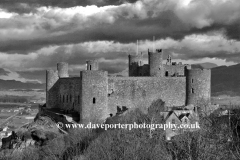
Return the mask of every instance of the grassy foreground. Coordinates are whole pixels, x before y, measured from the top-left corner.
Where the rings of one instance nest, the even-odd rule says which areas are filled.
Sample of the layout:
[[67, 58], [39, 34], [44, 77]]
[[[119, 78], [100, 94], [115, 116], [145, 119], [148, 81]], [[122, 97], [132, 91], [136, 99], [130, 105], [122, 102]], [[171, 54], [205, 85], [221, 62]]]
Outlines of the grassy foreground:
[[[1, 151], [2, 159], [33, 160], [54, 160], [62, 159], [95, 160], [99, 159], [104, 160], [119, 160], [117, 159], [126, 160], [176, 160], [214, 160], [227, 159], [236, 160], [240, 157], [238, 144], [227, 141], [231, 132], [227, 126], [227, 122], [221, 122], [215, 117], [210, 116], [202, 118], [201, 119], [200, 125], [202, 129], [194, 132], [187, 132], [184, 134], [176, 136], [170, 143], [165, 141], [164, 131], [161, 129], [152, 130], [148, 129], [134, 129], [130, 130], [124, 129], [113, 129], [104, 131], [85, 129], [74, 129], [67, 135], [61, 135], [49, 141], [42, 146], [30, 146], [25, 149], [20, 151], [16, 150], [6, 150], [3, 152], [11, 152], [11, 154], [6, 157]], [[138, 109], [130, 111], [112, 120], [112, 123], [130, 124], [135, 122], [139, 124], [144, 123], [162, 123], [162, 119], [159, 115], [159, 108], [162, 107], [163, 103], [158, 103], [149, 108], [148, 113], [144, 113]]]

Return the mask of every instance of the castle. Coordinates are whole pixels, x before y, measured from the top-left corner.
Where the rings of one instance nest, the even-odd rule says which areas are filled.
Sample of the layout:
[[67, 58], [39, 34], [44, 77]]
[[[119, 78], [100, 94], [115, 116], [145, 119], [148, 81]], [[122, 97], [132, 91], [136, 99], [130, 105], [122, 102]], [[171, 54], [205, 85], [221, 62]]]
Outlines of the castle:
[[163, 61], [163, 52], [160, 48], [154, 52], [148, 51], [148, 64], [143, 64], [143, 54], [129, 55], [129, 77], [109, 76], [107, 71], [103, 71], [99, 70], [98, 60], [90, 60], [86, 62], [87, 68], [86, 70], [80, 72], [80, 77], [69, 77], [68, 72], [68, 63], [62, 62], [57, 64], [57, 70], [46, 70], [46, 108], [58, 108], [63, 110], [74, 111], [78, 112], [80, 117], [80, 122], [95, 122], [104, 121], [111, 114], [115, 114], [117, 111], [117, 106], [123, 106], [129, 108], [141, 108], [146, 109], [154, 102], [160, 99], [163, 100], [168, 108], [175, 107], [183, 107], [189, 105], [198, 105], [198, 101], [210, 101], [211, 95], [211, 70], [205, 69], [191, 69], [191, 65], [187, 65], [180, 63], [172, 62], [170, 55], [164, 65]]

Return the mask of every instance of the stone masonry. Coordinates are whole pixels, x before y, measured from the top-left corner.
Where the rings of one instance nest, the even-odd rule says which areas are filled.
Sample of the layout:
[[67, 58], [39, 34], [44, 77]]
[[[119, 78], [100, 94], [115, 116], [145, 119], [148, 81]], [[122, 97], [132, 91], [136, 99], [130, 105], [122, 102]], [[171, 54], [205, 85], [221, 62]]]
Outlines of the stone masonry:
[[57, 64], [57, 71], [49, 70], [46, 73], [46, 108], [57, 108], [69, 111], [75, 111], [79, 113], [81, 123], [90, 122], [103, 122], [111, 114], [116, 114], [118, 106], [130, 108], [141, 108], [146, 109], [155, 101], [159, 99], [163, 100], [167, 107], [181, 107], [192, 104], [193, 105], [198, 105], [200, 101], [210, 101], [211, 85], [211, 70], [203, 69], [191, 69], [191, 65], [187, 65], [180, 63], [172, 62], [171, 57], [168, 57], [166, 64], [163, 63], [163, 50], [156, 50], [156, 52], [148, 52], [148, 64], [143, 64], [143, 55], [129, 55], [129, 77], [114, 77], [108, 76], [108, 71], [99, 71], [98, 60], [90, 60], [86, 62], [87, 70], [81, 71], [79, 77], [68, 77], [68, 63], [62, 62]]

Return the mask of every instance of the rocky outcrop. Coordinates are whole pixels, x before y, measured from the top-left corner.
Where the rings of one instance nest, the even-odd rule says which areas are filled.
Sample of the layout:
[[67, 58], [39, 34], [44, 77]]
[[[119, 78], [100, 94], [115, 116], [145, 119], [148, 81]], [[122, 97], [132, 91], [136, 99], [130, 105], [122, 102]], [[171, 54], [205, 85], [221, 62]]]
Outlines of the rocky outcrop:
[[57, 137], [60, 133], [57, 127], [55, 122], [50, 119], [52, 118], [42, 116], [38, 116], [33, 122], [17, 130], [15, 134], [14, 130], [12, 133], [13, 134], [8, 137], [2, 139], [2, 145], [1, 150], [9, 149], [20, 150], [20, 151], [31, 145], [43, 146], [43, 145], [47, 144], [48, 141], [53, 139]]
[[2, 139], [2, 145], [1, 149], [12, 149], [14, 144], [17, 142], [18, 138], [17, 134], [13, 131], [11, 135], [9, 137], [3, 138]]

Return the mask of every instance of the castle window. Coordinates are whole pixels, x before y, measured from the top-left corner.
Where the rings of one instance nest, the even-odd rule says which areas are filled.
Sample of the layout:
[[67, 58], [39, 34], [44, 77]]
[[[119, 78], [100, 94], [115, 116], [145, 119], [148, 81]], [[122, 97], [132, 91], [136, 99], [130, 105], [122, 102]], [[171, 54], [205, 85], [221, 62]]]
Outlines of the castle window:
[[90, 71], [91, 69], [91, 64], [90, 66]]
[[67, 97], [66, 101], [68, 104], [68, 94]]
[[64, 94], [63, 97], [63, 104], [65, 100]]
[[191, 79], [191, 80], [193, 84], [193, 79]]
[[78, 104], [80, 104], [80, 96], [78, 94]]
[[194, 112], [197, 112], [197, 107], [194, 107]]
[[194, 88], [192, 88], [191, 91], [191, 93], [194, 93]]
[[93, 104], [97, 103], [96, 102], [96, 98], [94, 96], [93, 100]]
[[166, 71], [165, 74], [166, 77], [168, 77], [168, 71]]

